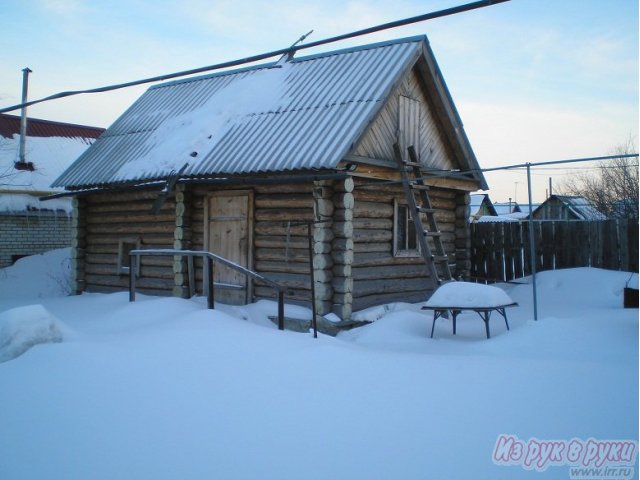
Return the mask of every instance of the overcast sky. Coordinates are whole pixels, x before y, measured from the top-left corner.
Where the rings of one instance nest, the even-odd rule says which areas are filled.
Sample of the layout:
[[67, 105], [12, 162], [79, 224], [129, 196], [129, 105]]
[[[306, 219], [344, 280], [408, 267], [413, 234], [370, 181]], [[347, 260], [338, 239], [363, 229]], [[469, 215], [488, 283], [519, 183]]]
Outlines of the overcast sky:
[[[482, 168], [518, 163], [606, 155], [616, 146], [638, 135], [638, 0], [513, 0], [494, 6], [321, 47], [321, 51], [420, 34], [427, 34]], [[22, 68], [31, 67], [30, 100], [61, 91], [95, 87], [213, 64], [288, 46], [312, 28], [311, 41], [467, 2], [463, 0], [272, 1], [159, 0], [4, 0], [0, 12], [2, 54], [0, 58], [0, 107], [20, 103]], [[148, 87], [138, 87], [111, 93], [84, 95], [30, 107], [29, 115], [40, 118], [107, 127]], [[506, 201], [510, 197], [526, 202], [526, 176], [522, 171], [487, 175], [493, 201]], [[556, 185], [563, 177], [563, 171], [534, 170], [534, 200], [543, 200], [550, 175]]]

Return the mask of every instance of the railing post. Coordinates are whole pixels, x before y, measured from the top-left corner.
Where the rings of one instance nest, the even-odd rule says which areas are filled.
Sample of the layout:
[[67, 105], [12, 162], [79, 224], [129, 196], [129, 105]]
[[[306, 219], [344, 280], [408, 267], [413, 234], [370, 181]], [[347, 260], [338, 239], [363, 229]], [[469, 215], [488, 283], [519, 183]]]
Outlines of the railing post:
[[129, 272], [129, 301], [134, 303], [135, 299], [135, 270], [134, 265], [136, 265], [136, 260], [137, 256], [133, 254], [130, 254], [130, 258], [129, 265], [130, 263]]
[[307, 225], [308, 247], [309, 256], [310, 274], [311, 299], [312, 319], [312, 325], [314, 334], [314, 338], [317, 338], [317, 325], [316, 308], [315, 287], [314, 264], [314, 257], [313, 242], [312, 224], [310, 221]]
[[284, 293], [282, 290], [278, 290], [278, 329], [280, 330], [284, 330]]
[[195, 279], [194, 256], [190, 254], [187, 257], [188, 272], [189, 290], [189, 298], [191, 298], [195, 295], [196, 291]]
[[214, 265], [213, 259], [207, 256], [205, 260], [207, 265], [206, 269], [207, 273], [207, 303], [208, 309], [214, 309], [214, 272], [213, 263]]

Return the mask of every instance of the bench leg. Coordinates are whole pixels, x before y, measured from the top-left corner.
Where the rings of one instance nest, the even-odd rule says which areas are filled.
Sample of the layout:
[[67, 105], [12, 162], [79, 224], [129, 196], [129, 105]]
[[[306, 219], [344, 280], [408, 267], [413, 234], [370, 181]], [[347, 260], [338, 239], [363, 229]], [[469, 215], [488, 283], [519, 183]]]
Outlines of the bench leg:
[[510, 330], [509, 324], [508, 324], [506, 312], [504, 308], [500, 308], [496, 310], [504, 317], [502, 318], [504, 318], [507, 330]]
[[487, 312], [482, 312], [485, 314], [480, 314], [485, 324], [487, 340], [488, 339], [490, 338], [490, 329], [489, 325], [490, 315], [490, 311], [485, 311]]
[[433, 338], [434, 331], [436, 319], [438, 318], [437, 315], [436, 311], [434, 311], [434, 315], [433, 320], [431, 334], [431, 338]]
[[459, 310], [451, 310], [452, 317], [453, 323], [453, 335], [456, 335], [457, 331], [457, 317], [460, 312]]

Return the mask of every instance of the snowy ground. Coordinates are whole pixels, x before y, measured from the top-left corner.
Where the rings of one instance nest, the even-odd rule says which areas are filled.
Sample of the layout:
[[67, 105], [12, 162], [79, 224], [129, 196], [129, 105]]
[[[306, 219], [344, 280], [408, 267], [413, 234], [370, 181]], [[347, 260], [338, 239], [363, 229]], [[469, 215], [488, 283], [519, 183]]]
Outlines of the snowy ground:
[[[526, 470], [523, 459], [501, 466], [492, 460], [500, 434], [518, 438], [533, 456], [532, 442], [544, 440], [594, 442], [605, 440], [638, 441], [638, 309], [622, 309], [622, 289], [630, 274], [593, 269], [574, 269], [539, 274], [539, 322], [532, 321], [531, 284], [501, 286], [521, 306], [509, 309], [510, 332], [499, 315], [491, 320], [492, 339], [485, 339], [483, 322], [472, 314], [460, 314], [455, 338], [448, 320], [438, 320], [434, 339], [430, 339], [431, 317], [414, 305], [400, 303], [360, 313], [375, 323], [332, 337], [278, 331], [266, 317], [277, 310], [274, 302], [206, 310], [204, 301], [140, 296], [132, 305], [125, 293], [107, 295], [57, 296], [66, 271], [64, 252], [24, 260], [0, 273], [0, 321], [28, 313], [45, 316], [62, 334], [63, 342], [36, 345], [15, 359], [0, 363], [0, 478], [4, 480], [47, 479], [440, 479], [569, 479], [571, 472], [565, 461]], [[308, 315], [308, 311], [292, 307], [287, 315]]]

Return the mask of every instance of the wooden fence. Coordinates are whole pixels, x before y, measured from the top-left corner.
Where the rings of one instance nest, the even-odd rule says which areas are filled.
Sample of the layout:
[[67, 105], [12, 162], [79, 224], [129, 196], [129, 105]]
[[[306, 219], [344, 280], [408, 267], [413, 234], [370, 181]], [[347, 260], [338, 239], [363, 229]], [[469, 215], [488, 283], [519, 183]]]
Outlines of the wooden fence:
[[[607, 269], [638, 272], [638, 221], [622, 219], [592, 222], [582, 221], [533, 221], [533, 228], [535, 247], [536, 271], [588, 266]], [[494, 223], [471, 223], [471, 280], [489, 282], [509, 281], [530, 275], [530, 267], [529, 226], [528, 222], [498, 222]]]

